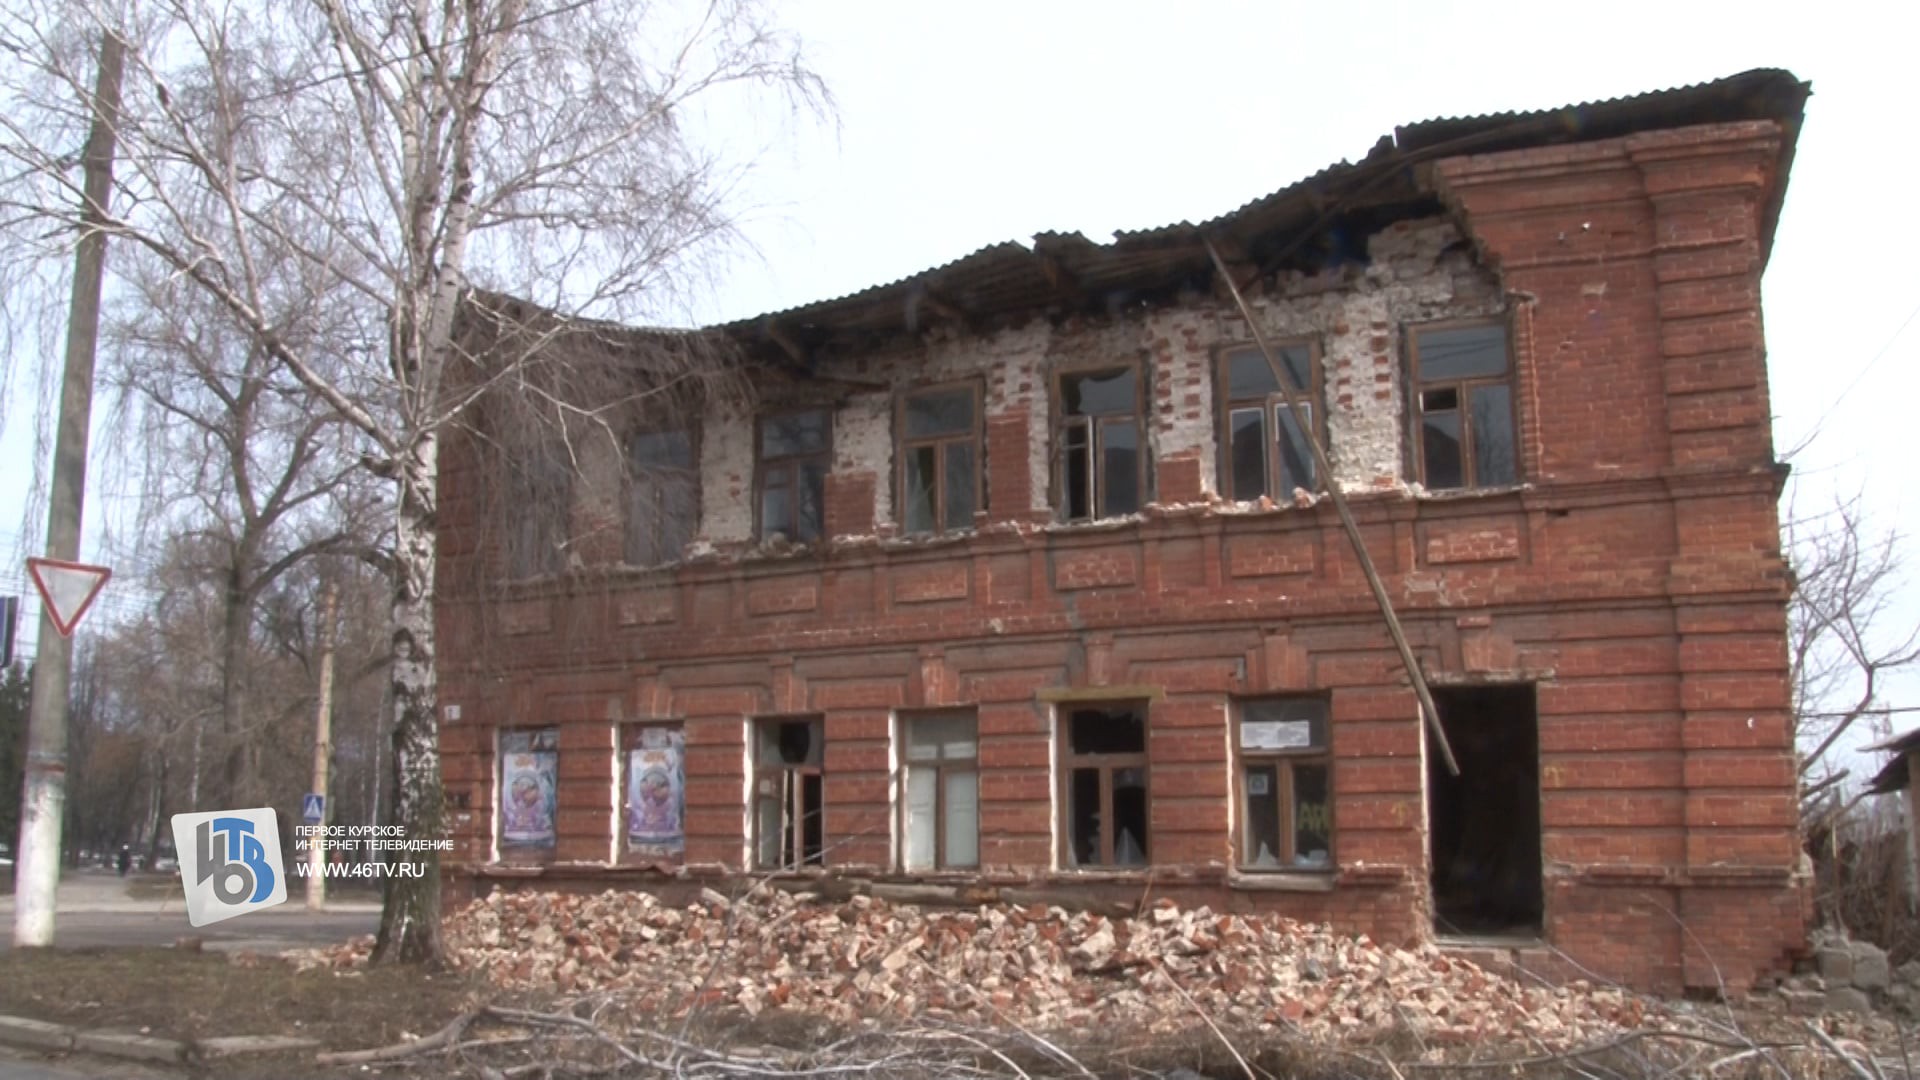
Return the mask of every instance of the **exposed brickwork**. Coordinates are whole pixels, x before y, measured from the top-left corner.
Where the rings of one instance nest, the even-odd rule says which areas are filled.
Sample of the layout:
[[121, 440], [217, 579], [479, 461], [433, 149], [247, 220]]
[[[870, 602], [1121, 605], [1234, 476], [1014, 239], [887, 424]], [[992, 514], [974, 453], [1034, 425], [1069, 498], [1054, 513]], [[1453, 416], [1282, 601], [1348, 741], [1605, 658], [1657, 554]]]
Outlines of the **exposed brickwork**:
[[[709, 556], [653, 573], [619, 570], [517, 586], [491, 607], [466, 587], [486, 544], [464, 537], [479, 509], [456, 436], [446, 446], [442, 700], [464, 708], [446, 727], [446, 776], [467, 872], [490, 876], [497, 727], [561, 726], [559, 839], [544, 883], [661, 882], [658, 871], [617, 868], [615, 735], [622, 721], [670, 717], [684, 724], [687, 765], [685, 876], [738, 873], [747, 854], [747, 720], [759, 714], [824, 714], [826, 875], [897, 877], [893, 729], [899, 709], [961, 705], [977, 715], [982, 888], [1071, 887], [1091, 902], [1160, 897], [1323, 920], [1398, 942], [1430, 934], [1424, 750], [1414, 697], [1331, 507], [1219, 506], [1213, 352], [1246, 334], [1215, 296], [1190, 296], [1135, 315], [927, 340], [845, 359], [848, 377], [893, 379], [956, 378], [972, 362], [985, 386], [983, 527], [955, 538], [892, 541], [893, 463], [848, 459], [846, 446], [889, 446], [870, 429], [840, 442], [825, 498], [830, 544], [799, 553]], [[1436, 161], [1432, 181], [1454, 220], [1391, 224], [1371, 249], [1405, 271], [1281, 275], [1258, 292], [1269, 330], [1318, 335], [1333, 453], [1362, 533], [1421, 661], [1437, 682], [1532, 683], [1537, 693], [1547, 943], [1584, 968], [1648, 988], [1747, 987], [1803, 945], [1806, 901], [1794, 816], [1781, 564], [1759, 315], [1760, 217], [1781, 133], [1769, 124], [1731, 124]], [[1419, 496], [1402, 471], [1404, 321], [1482, 315], [1510, 309], [1522, 488], [1442, 497]], [[1236, 871], [1228, 718], [1236, 694], [1318, 692], [1330, 699], [1334, 873], [1279, 883]], [[1103, 692], [1148, 702], [1153, 874], [1083, 874], [1057, 869], [1054, 703]], [[1144, 356], [1156, 502], [1135, 520], [1052, 526], [1050, 373]], [[891, 422], [871, 400], [848, 425]], [[1538, 948], [1521, 961], [1574, 973]], [[740, 468], [707, 464], [702, 476], [738, 479]]]

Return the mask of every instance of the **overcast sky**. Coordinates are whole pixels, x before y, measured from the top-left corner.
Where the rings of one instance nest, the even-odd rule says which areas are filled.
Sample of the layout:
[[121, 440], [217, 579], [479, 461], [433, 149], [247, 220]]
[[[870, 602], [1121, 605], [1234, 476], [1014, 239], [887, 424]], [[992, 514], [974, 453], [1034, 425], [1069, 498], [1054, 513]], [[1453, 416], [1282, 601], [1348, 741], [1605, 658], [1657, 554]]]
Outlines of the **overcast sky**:
[[[1801, 449], [1789, 495], [1801, 511], [1829, 506], [1836, 495], [1861, 495], [1874, 527], [1920, 535], [1920, 493], [1905, 453], [1920, 385], [1920, 237], [1913, 44], [1920, 36], [1920, 14], [1896, 5], [1486, 4], [1079, 3], [991, 0], [946, 4], [781, 0], [780, 15], [803, 39], [838, 100], [837, 125], [803, 124], [796, 135], [779, 110], [714, 112], [709, 136], [731, 147], [766, 147], [740, 191], [754, 256], [740, 259], [696, 311], [704, 319], [740, 317], [843, 294], [946, 262], [989, 244], [1057, 229], [1104, 240], [1114, 231], [1213, 217], [1343, 159], [1356, 160], [1396, 125], [1435, 117], [1542, 108], [1684, 85], [1758, 67], [1785, 67], [1814, 86], [1764, 291], [1777, 445]], [[32, 404], [28, 395], [9, 405], [0, 511], [22, 505]], [[1920, 706], [1920, 677], [1891, 688], [1889, 705]], [[19, 544], [18, 512], [0, 518], [0, 547]], [[1911, 624], [1920, 614], [1911, 583], [1897, 613]], [[0, 572], [0, 589], [19, 579], [18, 569]]]

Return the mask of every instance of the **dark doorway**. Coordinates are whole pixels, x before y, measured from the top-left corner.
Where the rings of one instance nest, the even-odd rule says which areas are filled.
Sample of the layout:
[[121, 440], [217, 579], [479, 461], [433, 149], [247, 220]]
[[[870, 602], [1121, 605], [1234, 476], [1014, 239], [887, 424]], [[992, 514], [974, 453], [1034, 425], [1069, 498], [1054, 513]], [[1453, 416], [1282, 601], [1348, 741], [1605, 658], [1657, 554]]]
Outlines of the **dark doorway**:
[[1435, 929], [1439, 934], [1468, 935], [1538, 932], [1542, 926], [1543, 903], [1538, 725], [1532, 685], [1434, 688], [1442, 723], [1462, 773], [1451, 777], [1433, 744], [1428, 747], [1429, 820]]

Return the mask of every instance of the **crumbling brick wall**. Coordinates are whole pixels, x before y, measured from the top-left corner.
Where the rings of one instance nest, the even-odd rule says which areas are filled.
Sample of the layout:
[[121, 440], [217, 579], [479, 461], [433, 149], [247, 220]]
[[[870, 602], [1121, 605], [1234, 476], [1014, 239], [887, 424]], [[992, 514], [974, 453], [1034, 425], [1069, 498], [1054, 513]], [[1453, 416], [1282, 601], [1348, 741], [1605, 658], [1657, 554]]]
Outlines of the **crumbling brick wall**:
[[[838, 541], [794, 554], [752, 545], [752, 421], [742, 414], [706, 417], [702, 437], [703, 519], [695, 558], [665, 571], [621, 569], [612, 556], [575, 578], [518, 586], [487, 600], [451, 592], [442, 608], [443, 698], [463, 711], [446, 729], [446, 768], [468, 880], [515, 875], [589, 883], [737, 873], [746, 862], [746, 719], [814, 712], [825, 716], [827, 875], [896, 879], [892, 727], [898, 710], [962, 704], [978, 710], [981, 871], [948, 883], [971, 890], [1055, 889], [1103, 899], [1159, 894], [1328, 921], [1397, 941], [1430, 934], [1424, 743], [1411, 690], [1329, 505], [1268, 509], [1220, 503], [1213, 356], [1249, 336], [1219, 296], [1190, 296], [1178, 304], [975, 333], [947, 322], [865, 350], [820, 356], [822, 374], [840, 380], [828, 517]], [[1598, 973], [1652, 988], [1741, 987], [1777, 968], [1804, 939], [1784, 647], [1784, 596], [1759, 320], [1758, 206], [1779, 131], [1751, 123], [1438, 161], [1430, 172], [1449, 214], [1402, 220], [1371, 236], [1367, 263], [1272, 278], [1252, 298], [1266, 333], [1321, 343], [1334, 470], [1422, 663], [1436, 681], [1530, 684], [1537, 694], [1546, 942]], [[1410, 323], [1505, 313], [1512, 319], [1521, 478], [1515, 489], [1430, 496], [1409, 483], [1404, 336]], [[1331, 701], [1336, 873], [1317, 879], [1257, 879], [1234, 870], [1226, 713], [1235, 696], [1274, 691], [1321, 692]], [[1152, 874], [1059, 871], [1054, 706], [1063, 693], [1150, 694]], [[1050, 380], [1065, 365], [1144, 359], [1156, 504], [1132, 520], [1055, 527]], [[894, 538], [894, 392], [969, 376], [985, 383], [986, 527], [967, 535], [910, 541]], [[671, 872], [623, 864], [615, 832], [618, 724], [667, 717], [684, 724], [688, 768], [685, 861]], [[534, 722], [562, 727], [560, 840], [544, 865], [508, 869], [491, 864], [495, 729]], [[486, 553], [461, 533], [474, 483], [448, 440], [445, 581]]]

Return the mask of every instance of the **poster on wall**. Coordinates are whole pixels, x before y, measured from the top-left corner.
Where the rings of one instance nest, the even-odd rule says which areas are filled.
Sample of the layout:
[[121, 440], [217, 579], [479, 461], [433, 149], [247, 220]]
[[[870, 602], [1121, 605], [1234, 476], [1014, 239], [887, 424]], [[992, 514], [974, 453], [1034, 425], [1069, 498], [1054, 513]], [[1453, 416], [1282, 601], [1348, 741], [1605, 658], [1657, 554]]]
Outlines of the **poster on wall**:
[[628, 848], [634, 854], [676, 858], [684, 852], [684, 786], [683, 733], [677, 728], [640, 727], [629, 751], [626, 792]]
[[555, 842], [557, 763], [557, 732], [554, 728], [526, 731], [509, 731], [501, 733], [501, 842], [503, 847], [526, 848], [551, 848]]

